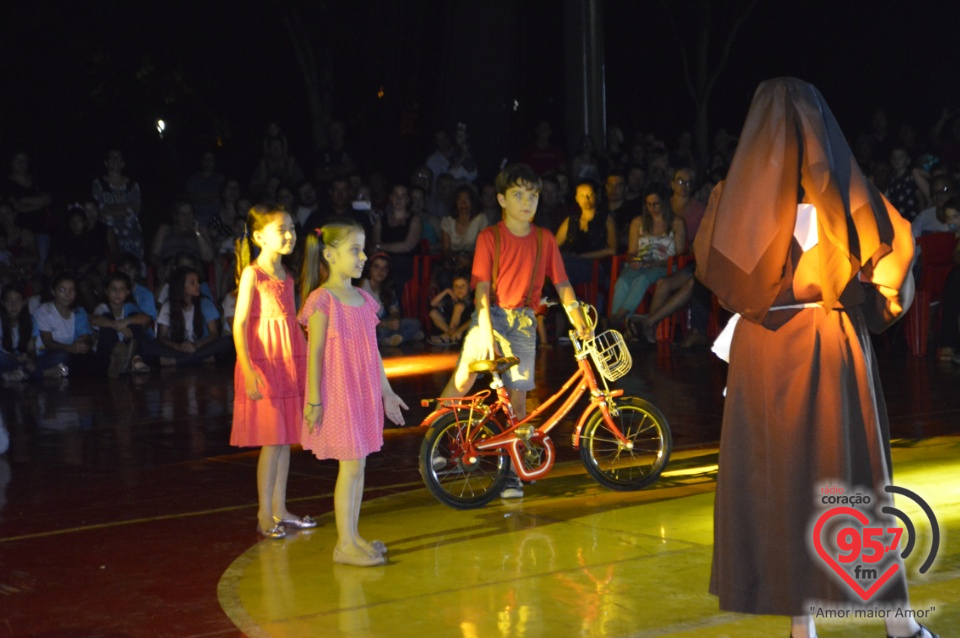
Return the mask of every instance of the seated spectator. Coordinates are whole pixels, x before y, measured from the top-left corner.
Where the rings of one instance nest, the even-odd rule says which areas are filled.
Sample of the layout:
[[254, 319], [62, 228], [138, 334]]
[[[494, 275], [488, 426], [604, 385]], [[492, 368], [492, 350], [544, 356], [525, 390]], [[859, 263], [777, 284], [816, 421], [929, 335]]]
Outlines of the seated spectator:
[[215, 154], [211, 151], [205, 151], [201, 157], [201, 167], [199, 171], [194, 173], [187, 179], [184, 190], [187, 197], [193, 208], [195, 217], [201, 226], [206, 227], [210, 221], [220, 210], [220, 189], [226, 177], [215, 170], [216, 166]]
[[412, 276], [414, 255], [419, 253], [422, 231], [422, 222], [419, 217], [410, 213], [408, 190], [406, 186], [399, 184], [392, 189], [390, 200], [391, 204], [385, 214], [376, 221], [373, 231], [373, 243], [377, 252], [381, 251], [390, 255], [391, 269], [399, 291], [403, 286]]
[[250, 185], [250, 191], [255, 197], [275, 199], [276, 192], [270, 193], [271, 181], [275, 182], [274, 189], [282, 184], [298, 184], [303, 181], [304, 175], [294, 157], [289, 154], [286, 138], [279, 131], [275, 123], [271, 123], [268, 127], [264, 142], [264, 152], [251, 178]]
[[[213, 301], [215, 298], [207, 281], [204, 280], [200, 266], [192, 253], [179, 253], [172, 259], [170, 272], [178, 268], [186, 267], [191, 269], [198, 273], [200, 284], [200, 294], [207, 299]], [[170, 296], [170, 281], [168, 277], [168, 280], [162, 282], [155, 296], [157, 303], [162, 305]]]
[[[689, 263], [683, 268], [657, 281], [647, 314], [636, 316], [636, 327], [650, 343], [656, 343], [656, 329], [660, 321], [683, 308], [691, 301], [695, 286], [694, 278], [695, 264]], [[672, 184], [673, 194], [670, 201], [671, 210], [684, 212], [676, 215], [684, 219], [687, 239], [687, 247], [691, 246], [701, 223], [705, 210], [703, 204], [690, 195], [695, 189], [694, 180], [695, 172], [689, 168], [681, 168], [675, 172]], [[692, 343], [696, 337], [690, 336], [699, 329], [694, 327], [687, 342]], [[682, 253], [689, 252], [685, 248]]]
[[131, 295], [134, 302], [140, 310], [149, 316], [154, 323], [157, 318], [157, 314], [156, 299], [153, 293], [147, 288], [137, 281], [141, 271], [141, 262], [134, 254], [126, 253], [121, 256], [116, 268], [126, 275], [131, 283]]
[[639, 199], [630, 200], [626, 199], [627, 180], [625, 175], [617, 170], [606, 175], [605, 190], [607, 198], [607, 210], [614, 220], [618, 239], [617, 244], [617, 252], [627, 252], [627, 243], [630, 225], [634, 218], [642, 214], [642, 205]]
[[147, 332], [152, 322], [151, 318], [132, 302], [131, 294], [132, 284], [130, 278], [122, 272], [114, 272], [106, 281], [106, 303], [98, 304], [89, 320], [96, 332], [96, 354], [99, 361], [97, 369], [106, 371], [108, 377], [115, 378], [127, 371], [142, 373], [151, 371], [137, 351], [143, 352], [144, 346], [148, 342]]
[[643, 207], [642, 202], [642, 198], [646, 183], [646, 172], [643, 166], [635, 164], [627, 169], [626, 180], [627, 185], [624, 196], [625, 201], [630, 202], [640, 199], [640, 206], [641, 212]]
[[576, 154], [572, 159], [570, 165], [570, 174], [572, 178], [578, 182], [589, 180], [597, 184], [601, 182], [599, 159], [596, 150], [596, 146], [593, 139], [589, 134], [585, 134], [581, 138]]
[[378, 343], [382, 346], [397, 346], [404, 342], [422, 341], [424, 337], [419, 319], [402, 317], [397, 294], [397, 284], [390, 275], [391, 257], [382, 251], [373, 255], [367, 264], [367, 274], [361, 281], [360, 287], [368, 292], [380, 305], [378, 316], [380, 322], [376, 328]]
[[[112, 229], [94, 220], [94, 226], [90, 229], [87, 208], [77, 203], [68, 207], [67, 223], [60, 233], [54, 237], [49, 264], [52, 271], [69, 271], [77, 276], [77, 289], [78, 302], [90, 313], [102, 297], [102, 281], [108, 270], [109, 261], [116, 251], [116, 240]], [[91, 202], [90, 207], [98, 214], [97, 206]]]
[[[595, 262], [613, 256], [616, 251], [617, 239], [614, 218], [598, 207], [598, 197], [597, 186], [592, 181], [582, 181], [576, 188], [576, 205], [571, 213], [561, 224], [556, 234], [557, 244], [563, 257], [564, 266], [570, 282], [574, 286], [591, 282]], [[599, 274], [600, 293], [606, 289], [609, 276], [607, 268], [601, 264]], [[604, 295], [600, 294], [600, 299], [586, 299], [590, 304], [601, 304]]]
[[18, 225], [28, 230], [34, 235], [38, 249], [40, 267], [44, 265], [49, 254], [51, 237], [56, 231], [57, 221], [51, 206], [52, 199], [49, 193], [40, 188], [38, 181], [30, 172], [28, 155], [21, 151], [15, 151], [11, 157], [10, 166], [10, 173], [6, 182], [0, 190], [18, 213]]
[[566, 163], [565, 152], [559, 147], [550, 143], [550, 138], [553, 132], [549, 122], [540, 119], [536, 125], [534, 132], [534, 143], [520, 151], [517, 161], [528, 165], [541, 176], [553, 175], [563, 170]]
[[18, 282], [26, 282], [33, 277], [39, 264], [39, 253], [34, 234], [25, 228], [19, 226], [17, 213], [13, 206], [7, 202], [0, 201], [0, 228], [6, 239], [6, 250], [10, 253], [11, 263], [9, 267], [11, 278]]
[[68, 359], [66, 353], [59, 351], [50, 352], [38, 357], [36, 349], [36, 338], [39, 334], [36, 323], [28, 310], [22, 290], [13, 285], [6, 285], [0, 293], [0, 351], [0, 376], [4, 382], [18, 382], [26, 379], [57, 378], [64, 376], [65, 369], [62, 364]]
[[170, 298], [162, 305], [157, 319], [158, 331], [158, 352], [162, 366], [192, 366], [211, 361], [216, 357], [229, 354], [234, 350], [232, 340], [221, 337], [218, 322], [220, 315], [212, 301], [201, 294], [199, 273], [194, 269], [184, 265], [173, 270], [170, 282]]
[[194, 219], [192, 206], [186, 202], [178, 202], [175, 206], [172, 224], [163, 224], [158, 228], [151, 246], [150, 262], [161, 280], [166, 280], [175, 256], [183, 254], [191, 254], [196, 262], [210, 263], [213, 259], [214, 253], [205, 230], [201, 231], [198, 223]]
[[[497, 194], [495, 184], [486, 183], [480, 188], [481, 212], [487, 219], [487, 225], [493, 225], [502, 220], [502, 210], [497, 199]], [[540, 206], [543, 204], [543, 194], [541, 190]]]
[[239, 183], [236, 179], [226, 179], [219, 190], [220, 202], [219, 210], [207, 223], [210, 238], [214, 245], [218, 245], [228, 238], [231, 240], [235, 239], [233, 230], [235, 221], [239, 219], [241, 223], [245, 221], [249, 206], [243, 207], [240, 202], [241, 198]]
[[346, 130], [342, 121], [332, 120], [328, 126], [328, 143], [320, 155], [315, 174], [316, 180], [322, 184], [328, 183], [335, 177], [349, 175], [357, 170], [356, 158], [346, 150]]
[[[555, 233], [569, 214], [569, 207], [560, 201], [559, 186], [556, 176], [547, 176], [542, 179], [542, 187], [534, 223]], [[502, 217], [502, 209], [499, 204], [495, 199], [498, 209], [491, 225], [500, 221]], [[494, 188], [494, 195], [497, 193]]]
[[933, 206], [922, 211], [911, 223], [913, 236], [918, 237], [926, 233], [945, 232], [949, 230], [945, 215], [945, 204], [953, 198], [956, 192], [953, 182], [948, 176], [943, 175], [932, 178], [930, 185]]
[[486, 217], [481, 214], [479, 197], [471, 186], [463, 185], [456, 188], [453, 194], [453, 205], [448, 215], [441, 220], [441, 232], [443, 252], [448, 256], [454, 253], [473, 253], [475, 249], [477, 234], [487, 226]]
[[696, 190], [696, 173], [693, 168], [685, 167], [676, 170], [671, 181], [672, 194], [670, 201], [670, 207], [674, 215], [683, 219], [686, 232], [686, 246], [677, 246], [680, 254], [687, 253], [699, 228], [705, 212], [705, 205], [693, 197]]
[[477, 177], [477, 166], [468, 148], [466, 126], [461, 123], [457, 127], [454, 139], [443, 129], [434, 134], [435, 151], [425, 161], [426, 166], [437, 176], [448, 172], [456, 183], [473, 183]]
[[446, 346], [458, 344], [470, 325], [470, 321], [473, 311], [473, 298], [470, 293], [469, 282], [469, 276], [462, 271], [453, 276], [452, 286], [441, 291], [430, 302], [431, 308], [429, 316], [433, 325], [433, 334], [428, 340], [430, 344], [437, 346]]
[[890, 162], [893, 172], [892, 178], [887, 188], [883, 190], [885, 195], [903, 217], [910, 221], [914, 220], [918, 214], [921, 195], [911, 167], [911, 159], [903, 148], [894, 148], [890, 155]]
[[125, 164], [122, 153], [117, 149], [111, 149], [104, 164], [107, 170], [105, 175], [94, 180], [91, 192], [101, 211], [101, 217], [105, 224], [114, 230], [120, 251], [130, 252], [140, 257], [144, 255], [143, 234], [139, 218], [141, 210], [141, 190], [137, 182], [123, 175]]
[[686, 245], [686, 230], [682, 219], [673, 215], [664, 191], [654, 183], [648, 190], [644, 198], [645, 212], [631, 224], [629, 239], [631, 261], [625, 266], [616, 281], [613, 300], [609, 316], [614, 325], [625, 325], [628, 319], [633, 316], [650, 286], [666, 275], [666, 264], [669, 258], [679, 253], [677, 248]]
[[419, 186], [412, 186], [409, 188], [410, 204], [410, 210], [411, 214], [420, 216], [422, 223], [422, 238], [429, 243], [431, 252], [438, 252], [442, 250], [441, 227], [441, 218], [437, 218], [427, 211], [426, 206], [427, 196], [423, 188]]
[[93, 339], [88, 314], [82, 307], [75, 307], [76, 289], [76, 282], [72, 274], [60, 273], [53, 277], [50, 291], [54, 299], [39, 305], [34, 314], [44, 353], [59, 353], [64, 357], [58, 362], [66, 365], [61, 374], [66, 377], [70, 368], [92, 371], [96, 369], [92, 353]]

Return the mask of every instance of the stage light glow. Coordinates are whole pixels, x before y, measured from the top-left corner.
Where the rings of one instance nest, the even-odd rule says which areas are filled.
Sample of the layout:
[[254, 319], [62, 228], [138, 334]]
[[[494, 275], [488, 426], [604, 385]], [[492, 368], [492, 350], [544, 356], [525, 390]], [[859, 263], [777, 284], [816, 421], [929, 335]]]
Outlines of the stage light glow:
[[420, 374], [428, 374], [433, 372], [453, 370], [459, 355], [456, 351], [446, 353], [411, 355], [405, 355], [387, 358], [383, 360], [385, 370], [388, 378], [392, 378]]
[[162, 119], [158, 119], [156, 122], [156, 129], [160, 138], [162, 139], [166, 128], [166, 122]]
[[381, 84], [378, 91], [377, 90], [377, 95], [378, 99], [382, 99], [385, 95], [384, 88]]

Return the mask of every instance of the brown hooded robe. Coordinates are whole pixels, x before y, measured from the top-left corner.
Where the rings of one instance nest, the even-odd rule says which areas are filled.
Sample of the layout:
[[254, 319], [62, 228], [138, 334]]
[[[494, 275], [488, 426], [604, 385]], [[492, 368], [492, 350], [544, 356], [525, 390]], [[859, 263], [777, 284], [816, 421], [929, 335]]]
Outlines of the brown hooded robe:
[[[829, 108], [815, 87], [789, 77], [763, 82], [754, 96], [727, 179], [715, 188], [694, 245], [698, 277], [727, 308], [742, 315], [732, 338], [715, 510], [714, 551], [710, 591], [720, 598], [720, 608], [735, 612], [794, 616], [809, 614], [812, 601], [862, 603], [809, 548], [812, 525], [820, 511], [815, 501], [820, 486], [835, 484], [874, 490], [876, 508], [891, 501], [882, 489], [891, 479], [887, 414], [867, 327], [879, 332], [903, 313], [913, 297], [909, 269], [914, 249], [910, 226], [863, 176]], [[793, 236], [799, 200], [817, 206], [818, 244], [804, 253]], [[873, 604], [907, 600], [903, 569], [869, 603]], [[813, 304], [817, 307], [771, 309], [794, 304]]]

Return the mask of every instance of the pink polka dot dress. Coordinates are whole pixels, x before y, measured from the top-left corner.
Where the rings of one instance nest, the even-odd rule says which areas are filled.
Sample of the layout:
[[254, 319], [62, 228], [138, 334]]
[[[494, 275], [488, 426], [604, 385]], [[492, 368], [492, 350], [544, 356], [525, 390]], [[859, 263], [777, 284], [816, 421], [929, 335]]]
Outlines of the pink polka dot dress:
[[366, 291], [357, 288], [364, 301], [363, 305], [355, 307], [344, 304], [325, 288], [318, 288], [309, 295], [298, 316], [300, 323], [306, 326], [314, 312], [322, 312], [328, 316], [328, 322], [320, 380], [323, 415], [321, 424], [310, 434], [304, 421], [301, 433], [301, 442], [304, 449], [310, 450], [320, 459], [356, 460], [382, 449], [384, 417], [380, 376], [380, 361], [377, 347], [376, 332], [378, 304]]
[[306, 341], [296, 319], [293, 276], [289, 272], [283, 281], [274, 279], [254, 263], [255, 282], [246, 330], [246, 341], [252, 365], [262, 376], [266, 386], [260, 388], [263, 398], [253, 401], [245, 392], [245, 379], [239, 363], [235, 366], [235, 386], [233, 423], [230, 443], [237, 446], [285, 445], [299, 443], [306, 372]]

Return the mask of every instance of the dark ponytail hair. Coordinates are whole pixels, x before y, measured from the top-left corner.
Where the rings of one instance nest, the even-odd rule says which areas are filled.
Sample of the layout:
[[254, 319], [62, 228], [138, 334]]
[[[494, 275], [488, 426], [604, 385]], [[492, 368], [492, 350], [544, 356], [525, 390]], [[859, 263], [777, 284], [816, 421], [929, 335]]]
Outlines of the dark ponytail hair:
[[235, 281], [235, 286], [239, 286], [239, 282], [243, 271], [259, 253], [260, 247], [253, 238], [254, 233], [261, 230], [269, 224], [276, 215], [287, 213], [283, 206], [273, 202], [265, 202], [254, 206], [248, 211], [243, 235], [235, 241], [236, 264]]

